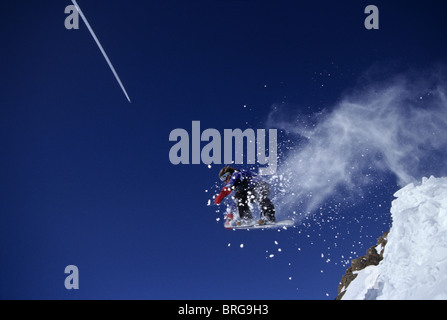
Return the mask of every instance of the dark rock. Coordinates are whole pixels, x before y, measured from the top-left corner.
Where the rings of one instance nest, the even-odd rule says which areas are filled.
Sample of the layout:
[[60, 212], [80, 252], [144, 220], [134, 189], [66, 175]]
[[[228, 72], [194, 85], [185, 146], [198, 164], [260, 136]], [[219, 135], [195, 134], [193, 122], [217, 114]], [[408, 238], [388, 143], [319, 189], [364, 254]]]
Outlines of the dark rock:
[[[340, 300], [343, 296], [350, 283], [358, 276], [353, 272], [361, 270], [371, 265], [378, 265], [383, 258], [384, 251], [387, 241], [388, 231], [378, 238], [377, 245], [373, 246], [367, 250], [366, 255], [360, 257], [352, 260], [351, 265], [346, 271], [346, 273], [342, 277], [338, 289], [338, 295], [335, 300]], [[380, 253], [377, 252], [377, 248], [381, 248]]]

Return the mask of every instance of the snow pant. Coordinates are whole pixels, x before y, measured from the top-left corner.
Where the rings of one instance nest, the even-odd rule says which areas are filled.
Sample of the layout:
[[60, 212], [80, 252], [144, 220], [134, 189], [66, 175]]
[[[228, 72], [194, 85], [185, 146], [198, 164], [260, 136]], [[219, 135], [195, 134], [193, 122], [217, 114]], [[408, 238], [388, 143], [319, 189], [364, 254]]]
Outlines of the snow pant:
[[242, 186], [241, 185], [235, 193], [235, 198], [241, 220], [251, 220], [253, 217], [250, 209], [249, 204], [250, 203], [256, 202], [259, 206], [261, 210], [261, 218], [263, 217], [269, 221], [276, 221], [275, 216], [275, 210], [274, 206], [269, 197], [270, 195], [270, 187], [268, 183], [264, 182], [258, 182], [254, 187]]

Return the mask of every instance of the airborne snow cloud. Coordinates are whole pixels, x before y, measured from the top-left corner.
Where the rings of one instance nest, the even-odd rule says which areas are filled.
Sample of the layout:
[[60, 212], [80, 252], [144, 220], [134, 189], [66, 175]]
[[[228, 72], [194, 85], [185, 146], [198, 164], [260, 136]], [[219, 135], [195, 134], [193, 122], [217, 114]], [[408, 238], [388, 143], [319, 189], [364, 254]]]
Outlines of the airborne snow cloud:
[[292, 116], [280, 106], [275, 106], [269, 116], [268, 125], [285, 131], [290, 140], [301, 141], [294, 149], [285, 153], [278, 171], [288, 179], [288, 190], [276, 201], [281, 210], [296, 210], [297, 200], [303, 203], [300, 212], [311, 212], [323, 204], [329, 198], [341, 193], [357, 194], [367, 186], [381, 181], [381, 177], [392, 174], [401, 186], [419, 179], [423, 176], [446, 174], [445, 162], [447, 151], [447, 109], [446, 68], [440, 67], [428, 70], [408, 72], [391, 76], [382, 70], [370, 70], [361, 80], [356, 88], [345, 94], [330, 108], [318, 114]]

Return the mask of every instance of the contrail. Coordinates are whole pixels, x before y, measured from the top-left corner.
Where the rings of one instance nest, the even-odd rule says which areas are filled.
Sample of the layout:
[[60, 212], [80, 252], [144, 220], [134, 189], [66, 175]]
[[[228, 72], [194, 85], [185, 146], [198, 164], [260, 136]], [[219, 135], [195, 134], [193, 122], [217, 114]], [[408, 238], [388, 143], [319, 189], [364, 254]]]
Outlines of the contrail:
[[120, 86], [126, 97], [130, 104], [131, 101], [119, 77], [111, 62], [106, 53], [95, 34], [83, 13], [76, 1], [77, 0], [72, 0], [72, 2], [76, 8], [87, 27], [99, 48], [107, 62], [114, 75]]

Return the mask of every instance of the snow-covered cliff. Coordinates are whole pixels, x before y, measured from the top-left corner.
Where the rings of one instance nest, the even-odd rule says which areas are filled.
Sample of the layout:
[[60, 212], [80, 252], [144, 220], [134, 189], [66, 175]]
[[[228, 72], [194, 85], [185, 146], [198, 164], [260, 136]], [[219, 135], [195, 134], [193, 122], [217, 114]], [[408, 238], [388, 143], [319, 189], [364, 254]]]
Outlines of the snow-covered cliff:
[[397, 199], [393, 201], [391, 210], [392, 220], [392, 226], [389, 233], [386, 237], [387, 243], [384, 249], [381, 244], [374, 248], [377, 253], [383, 253], [383, 258], [377, 265], [371, 264], [360, 270], [351, 270], [352, 274], [357, 276], [345, 287], [341, 287], [342, 299], [359, 299], [363, 300], [372, 299], [447, 299], [447, 178], [431, 178], [423, 178], [421, 185], [409, 184], [394, 194]]

